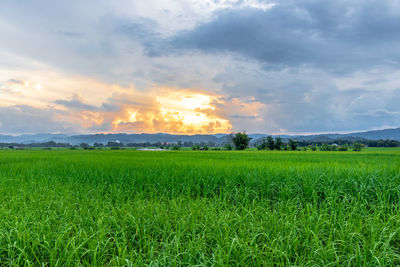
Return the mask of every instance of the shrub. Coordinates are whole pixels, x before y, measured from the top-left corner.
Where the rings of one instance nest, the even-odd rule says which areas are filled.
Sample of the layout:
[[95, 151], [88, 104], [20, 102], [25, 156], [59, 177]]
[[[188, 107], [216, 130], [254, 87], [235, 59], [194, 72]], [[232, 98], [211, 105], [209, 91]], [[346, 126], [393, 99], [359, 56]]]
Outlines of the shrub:
[[192, 148], [192, 150], [200, 150], [200, 146], [198, 145], [193, 145]]
[[329, 145], [325, 144], [324, 144], [320, 147], [320, 151], [330, 151], [331, 149]]
[[85, 143], [81, 143], [80, 146], [81, 148], [86, 149], [89, 147], [89, 144]]
[[224, 150], [230, 150], [228, 151], [233, 150], [233, 146], [232, 145], [228, 143], [229, 144], [225, 144], [224, 148], [226, 149]]

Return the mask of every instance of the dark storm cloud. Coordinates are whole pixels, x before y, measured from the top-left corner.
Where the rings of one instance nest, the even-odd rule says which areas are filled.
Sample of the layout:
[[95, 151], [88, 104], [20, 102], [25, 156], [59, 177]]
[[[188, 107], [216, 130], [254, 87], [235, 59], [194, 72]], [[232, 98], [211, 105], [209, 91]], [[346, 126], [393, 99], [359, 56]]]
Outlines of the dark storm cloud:
[[[197, 50], [206, 53], [212, 53], [231, 52], [260, 61], [268, 68], [277, 68], [307, 66], [322, 68], [327, 71], [342, 73], [382, 65], [398, 66], [400, 61], [400, 48], [397, 44], [400, 40], [400, 6], [394, 1], [321, 1], [317, 0], [295, 1], [286, 1], [279, 1], [272, 9], [264, 10], [251, 8], [245, 9], [230, 9], [221, 11], [215, 15], [214, 19], [191, 30], [182, 32], [158, 45], [154, 45], [155, 41], [151, 42], [153, 45], [146, 47], [150, 55], [158, 55], [168, 53], [180, 53], [186, 50]], [[150, 43], [147, 38], [146, 43]]]

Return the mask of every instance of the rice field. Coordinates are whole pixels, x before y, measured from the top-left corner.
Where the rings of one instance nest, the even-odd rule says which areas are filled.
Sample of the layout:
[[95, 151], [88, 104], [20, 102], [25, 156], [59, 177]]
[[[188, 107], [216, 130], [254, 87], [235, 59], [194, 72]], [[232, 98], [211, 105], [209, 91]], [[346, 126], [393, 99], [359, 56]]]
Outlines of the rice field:
[[359, 152], [209, 151], [142, 151], [126, 150], [112, 151], [26, 150], [22, 151], [0, 150], [0, 265], [31, 266], [194, 266], [274, 266], [278, 265], [287, 266], [383, 266], [400, 264], [400, 149], [376, 149]]

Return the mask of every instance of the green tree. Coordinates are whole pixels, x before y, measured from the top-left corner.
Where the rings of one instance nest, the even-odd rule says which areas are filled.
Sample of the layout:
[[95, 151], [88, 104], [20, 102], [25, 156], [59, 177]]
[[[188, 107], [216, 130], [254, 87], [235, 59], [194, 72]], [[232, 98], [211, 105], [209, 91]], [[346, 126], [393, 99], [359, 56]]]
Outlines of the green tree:
[[232, 140], [237, 151], [238, 150], [242, 150], [246, 149], [249, 145], [249, 143], [251, 139], [244, 131], [243, 133], [239, 132], [240, 133], [236, 133]]
[[120, 142], [118, 141], [109, 141], [106, 146], [109, 147], [119, 147], [124, 145]]
[[95, 147], [102, 147], [105, 146], [101, 143], [98, 143], [96, 142], [92, 145]]
[[257, 145], [257, 149], [260, 150], [266, 150], [267, 148], [267, 144], [265, 140], [266, 139], [264, 139], [261, 144]]
[[89, 144], [85, 143], [81, 143], [80, 146], [80, 147], [84, 149], [88, 149], [90, 147]]
[[298, 142], [294, 140], [290, 139], [288, 141], [288, 145], [290, 150], [297, 150]]
[[282, 137], [276, 137], [275, 140], [275, 149], [277, 150], [281, 150], [282, 144], [283, 146], [283, 142], [281, 138]]
[[195, 144], [195, 145], [192, 146], [192, 150], [200, 150], [200, 145]]
[[275, 148], [275, 144], [272, 136], [268, 136], [267, 139], [267, 146], [269, 150], [274, 150]]
[[353, 147], [353, 151], [357, 151], [357, 152], [361, 151], [362, 147], [362, 144], [358, 142], [356, 142], [354, 143], [352, 149]]
[[204, 151], [208, 150], [209, 150], [209, 149], [208, 145], [204, 145], [204, 146], [199, 149], [202, 150], [206, 150]]

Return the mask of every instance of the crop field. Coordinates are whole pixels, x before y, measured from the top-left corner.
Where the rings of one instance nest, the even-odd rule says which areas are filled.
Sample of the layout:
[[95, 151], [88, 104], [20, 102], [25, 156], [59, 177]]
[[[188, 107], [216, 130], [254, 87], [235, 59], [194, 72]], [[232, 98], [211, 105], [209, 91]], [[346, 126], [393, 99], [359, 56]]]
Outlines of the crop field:
[[212, 265], [267, 266], [286, 265], [329, 266], [360, 265], [379, 266], [400, 264], [400, 149], [376, 149], [359, 152], [339, 152], [219, 151], [163, 151], [159, 152], [126, 150], [112, 151], [26, 150], [22, 151], [0, 150], [0, 265], [65, 266], [89, 265], [96, 266], [173, 266]]

